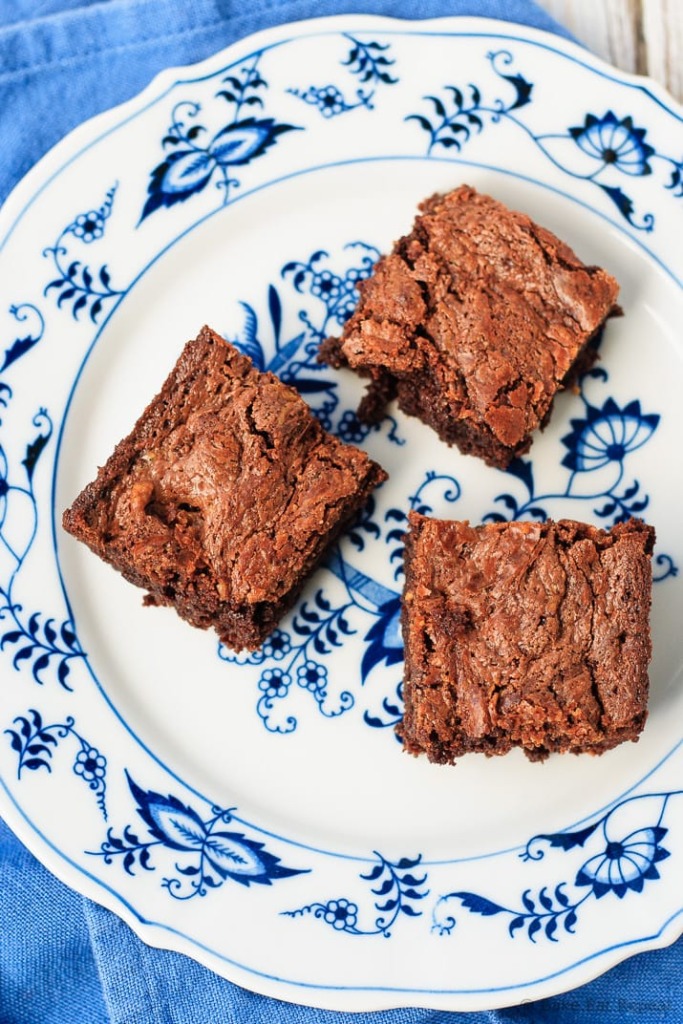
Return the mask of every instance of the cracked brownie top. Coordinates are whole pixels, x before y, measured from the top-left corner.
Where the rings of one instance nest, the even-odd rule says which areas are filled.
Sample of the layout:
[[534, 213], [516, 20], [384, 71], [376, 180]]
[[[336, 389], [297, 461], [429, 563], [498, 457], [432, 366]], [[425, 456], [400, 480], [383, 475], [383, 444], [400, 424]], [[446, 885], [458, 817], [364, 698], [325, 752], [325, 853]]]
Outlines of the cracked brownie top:
[[444, 439], [497, 465], [504, 465], [529, 447], [529, 434], [546, 421], [554, 395], [583, 367], [576, 364], [581, 352], [588, 366], [595, 355], [584, 348], [615, 307], [619, 285], [604, 269], [584, 265], [567, 245], [523, 214], [512, 211], [493, 198], [464, 185], [445, 195], [436, 195], [422, 203], [411, 233], [399, 240], [390, 254], [380, 258], [371, 277], [360, 285], [360, 302], [339, 339], [330, 339], [322, 346], [322, 358], [334, 365], [345, 364], [374, 378], [369, 395], [359, 410], [368, 420], [379, 416], [387, 399], [398, 393], [400, 407], [430, 423]]
[[414, 754], [425, 750], [432, 761], [449, 762], [471, 749], [495, 755], [520, 745], [531, 759], [542, 759], [552, 750], [598, 753], [639, 734], [646, 719], [650, 641], [651, 558], [655, 530], [638, 520], [618, 524], [608, 531], [575, 521], [498, 523], [473, 527], [466, 522], [435, 520], [411, 512], [407, 542], [403, 624], [406, 653], [404, 743]]
[[[173, 604], [193, 625], [216, 625], [234, 645], [253, 645], [268, 623], [258, 609], [265, 604], [280, 606], [308, 573], [332, 537], [386, 474], [363, 452], [326, 434], [298, 393], [271, 374], [258, 371], [247, 358], [206, 326], [195, 341], [188, 342], [164, 387], [141, 416], [131, 434], [121, 442], [98, 475], [64, 514], [64, 526], [131, 581], [149, 590], [151, 603]], [[239, 609], [237, 619], [228, 617], [225, 608]]]

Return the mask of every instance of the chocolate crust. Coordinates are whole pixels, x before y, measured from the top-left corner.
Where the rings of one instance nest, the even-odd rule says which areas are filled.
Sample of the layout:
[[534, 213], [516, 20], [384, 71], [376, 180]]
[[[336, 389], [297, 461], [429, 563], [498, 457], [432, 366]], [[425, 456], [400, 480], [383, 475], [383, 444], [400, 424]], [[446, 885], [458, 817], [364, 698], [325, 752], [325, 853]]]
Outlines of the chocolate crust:
[[469, 751], [499, 756], [519, 746], [533, 762], [556, 752], [600, 754], [627, 740], [637, 740], [647, 718], [648, 668], [650, 657], [651, 556], [655, 538], [653, 528], [634, 518], [607, 531], [572, 520], [499, 523], [473, 527], [466, 522], [435, 520], [411, 512], [405, 550], [405, 584], [402, 615], [405, 648], [404, 719], [398, 730], [407, 751], [438, 763], [452, 763]]
[[221, 640], [233, 649], [256, 649], [294, 602], [302, 586], [327, 549], [387, 474], [362, 451], [326, 433], [296, 391], [271, 374], [256, 370], [249, 359], [206, 326], [194, 340], [187, 343], [163, 387], [91, 482], [63, 514], [63, 528], [90, 548], [132, 583], [147, 590], [146, 604], [172, 605], [181, 617], [199, 628], [215, 627]]
[[411, 232], [396, 243], [391, 253], [379, 259], [371, 276], [359, 285], [359, 304], [338, 339], [327, 339], [320, 348], [320, 360], [336, 367], [346, 365], [371, 381], [357, 414], [368, 423], [381, 419], [387, 401], [397, 396], [400, 409], [432, 426], [442, 440], [501, 469], [530, 448], [533, 432], [547, 423], [555, 394], [572, 383], [597, 355], [590, 345], [610, 315], [617, 314], [618, 283], [602, 268], [584, 265], [567, 245], [523, 214], [516, 212], [465, 184], [446, 195], [435, 195], [423, 202]]

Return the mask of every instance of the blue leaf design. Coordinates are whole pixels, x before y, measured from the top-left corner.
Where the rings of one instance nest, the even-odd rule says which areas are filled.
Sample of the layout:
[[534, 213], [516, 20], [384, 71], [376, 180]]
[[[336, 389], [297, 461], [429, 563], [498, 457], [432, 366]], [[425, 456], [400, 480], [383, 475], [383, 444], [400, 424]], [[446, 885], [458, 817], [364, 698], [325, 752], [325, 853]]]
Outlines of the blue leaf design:
[[270, 283], [268, 291], [268, 303], [271, 320], [273, 327], [273, 331], [276, 350], [279, 346], [282, 317], [282, 307], [278, 292], [274, 286]]
[[199, 870], [196, 866], [190, 865], [186, 866], [176, 865], [176, 869], [179, 873], [184, 875], [188, 877], [192, 877], [199, 874]]
[[399, 596], [384, 603], [379, 610], [379, 616], [365, 636], [368, 646], [364, 653], [361, 664], [361, 676], [364, 683], [372, 669], [379, 663], [384, 662], [388, 667], [403, 660], [403, 646], [400, 630], [400, 617], [401, 601]]
[[6, 370], [10, 365], [29, 351], [40, 339], [28, 337], [17, 339], [5, 350], [4, 360], [0, 368], [0, 372]]
[[29, 480], [31, 480], [38, 460], [43, 450], [49, 439], [49, 433], [45, 435], [40, 434], [31, 442], [27, 445], [25, 457], [22, 461], [27, 473]]
[[161, 206], [169, 207], [190, 197], [203, 189], [208, 183], [217, 165], [216, 160], [204, 151], [190, 150], [176, 150], [153, 170], [148, 191], [149, 195], [140, 218], [140, 223]]
[[258, 318], [253, 308], [250, 304], [241, 301], [240, 305], [245, 312], [245, 320], [243, 337], [236, 341], [237, 347], [252, 360], [255, 367], [260, 370], [265, 370], [265, 358], [262, 345], [258, 338]]
[[532, 914], [536, 914], [536, 909], [535, 904], [529, 894], [529, 890], [526, 890], [522, 895], [522, 901], [527, 911]]
[[[418, 877], [410, 873], [407, 873], [401, 877], [401, 882], [410, 886], [421, 886], [426, 882], [427, 878], [426, 874]], [[410, 895], [416, 898], [422, 898], [419, 894], [413, 893], [409, 890], [406, 890], [406, 895]]]
[[571, 832], [548, 834], [539, 834], [532, 839], [527, 846], [527, 852], [533, 843], [543, 840], [547, 842], [551, 847], [558, 848], [564, 851], [570, 850], [578, 846], [582, 847], [601, 822], [597, 822], [582, 829]]
[[61, 685], [67, 689], [69, 689], [66, 683], [67, 678], [70, 673], [70, 663], [64, 658], [59, 664], [57, 671], [58, 679]]
[[564, 917], [564, 927], [567, 932], [573, 933], [574, 927], [577, 921], [577, 916], [574, 910], [572, 910]]
[[258, 157], [276, 142], [278, 136], [286, 132], [297, 129], [297, 126], [276, 123], [273, 118], [258, 119], [251, 117], [236, 122], [226, 127], [216, 135], [209, 147], [208, 153], [221, 166], [243, 165]]
[[553, 907], [552, 900], [548, 896], [545, 887], [540, 890], [539, 895], [539, 900], [541, 904], [546, 910], [550, 911]]
[[505, 911], [504, 908], [497, 904], [477, 894], [469, 892], [455, 892], [450, 895], [461, 900], [464, 907], [473, 913], [479, 914], [483, 916], [492, 916]]
[[502, 77], [512, 85], [516, 93], [516, 97], [514, 101], [507, 110], [519, 109], [531, 102], [531, 95], [533, 88], [533, 84], [527, 81], [520, 73], [513, 75], [502, 75]]
[[[643, 225], [636, 224], [633, 219], [634, 209], [633, 201], [624, 193], [622, 189], [616, 186], [608, 186], [596, 181], [596, 184], [600, 187], [616, 206], [624, 218], [635, 227], [640, 227], [647, 231], [651, 231], [654, 225], [654, 218], [652, 214], [646, 214], [643, 218]], [[649, 167], [642, 173], [650, 173]]]
[[207, 838], [206, 828], [200, 817], [189, 807], [184, 805], [174, 796], [165, 797], [155, 792], [142, 790], [126, 772], [129, 787], [138, 805], [138, 812], [147, 825], [152, 835], [163, 844], [174, 849], [183, 850], [200, 850]]
[[306, 869], [293, 869], [283, 866], [279, 859], [265, 850], [264, 844], [247, 838], [242, 833], [230, 832], [217, 832], [210, 835], [204, 846], [205, 855], [219, 875], [224, 878], [228, 877], [246, 886], [252, 883], [270, 885], [272, 880], [307, 873]]
[[10, 737], [10, 742], [12, 749], [17, 752], [21, 753], [22, 749], [22, 743], [21, 739], [17, 733], [11, 730], [7, 729], [4, 733]]
[[430, 134], [433, 134], [434, 129], [430, 121], [425, 116], [418, 114], [411, 114], [404, 119], [407, 121], [417, 121], [421, 128]]
[[382, 874], [384, 870], [384, 863], [379, 863], [371, 869], [369, 873], [365, 874], [361, 874], [360, 877], [365, 880], [372, 881], [377, 880]]

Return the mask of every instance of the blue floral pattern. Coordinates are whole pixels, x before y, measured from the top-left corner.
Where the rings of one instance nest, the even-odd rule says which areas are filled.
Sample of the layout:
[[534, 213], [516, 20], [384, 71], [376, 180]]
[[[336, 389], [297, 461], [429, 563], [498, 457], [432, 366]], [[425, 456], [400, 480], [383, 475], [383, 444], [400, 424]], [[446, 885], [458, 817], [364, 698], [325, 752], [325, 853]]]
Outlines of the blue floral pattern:
[[603, 168], [611, 164], [622, 173], [634, 176], [642, 176], [651, 173], [651, 167], [648, 161], [655, 153], [654, 148], [645, 142], [646, 131], [635, 126], [630, 115], [619, 120], [611, 110], [604, 115], [599, 118], [592, 114], [587, 115], [583, 126], [570, 128], [569, 133], [576, 143], [587, 155], [601, 164]]
[[354, 99], [350, 101], [336, 85], [310, 86], [304, 89], [290, 88], [289, 92], [316, 108], [324, 118], [328, 119], [363, 106], [373, 110], [373, 100], [378, 86], [396, 84], [399, 80], [388, 70], [396, 63], [389, 55], [390, 46], [373, 40], [365, 42], [345, 32], [342, 37], [351, 44], [351, 48], [342, 64], [352, 73], [361, 84], [357, 87]]
[[[334, 667], [334, 654], [346, 639], [363, 629], [365, 648], [361, 659], [358, 683], [364, 687], [375, 667], [384, 665], [388, 668], [403, 662], [403, 645], [400, 628], [401, 597], [399, 592], [370, 577], [345, 558], [339, 545], [326, 558], [325, 567], [344, 587], [343, 601], [334, 601], [320, 588], [311, 600], [304, 600], [293, 616], [290, 629], [278, 628], [262, 648], [245, 656], [236, 654], [219, 644], [219, 657], [227, 662], [263, 667], [258, 682], [257, 713], [268, 731], [288, 734], [296, 730], [299, 721], [292, 715], [282, 716], [295, 677], [299, 688], [311, 694], [323, 716], [332, 719], [352, 709], [355, 704], [354, 694], [345, 688], [332, 700], [329, 692], [328, 669], [321, 659], [329, 659], [331, 671]], [[364, 514], [347, 533], [350, 543], [362, 552], [368, 539], [383, 540], [389, 547], [388, 560], [395, 563], [395, 579], [402, 573], [402, 543], [408, 515], [400, 508], [390, 508], [381, 526], [374, 519], [374, 503], [371, 499]], [[455, 478], [428, 471], [414, 495], [408, 499], [410, 507], [426, 514], [430, 509], [428, 494], [438, 490], [442, 500], [455, 503], [460, 495], [460, 486]], [[396, 724], [402, 715], [400, 674], [389, 695], [381, 698], [381, 712], [363, 711], [363, 721], [372, 728], [387, 728]]]
[[[432, 94], [425, 97], [431, 108], [429, 113], [412, 113], [405, 120], [416, 122], [428, 135], [428, 155], [437, 155], [440, 150], [458, 154], [469, 140], [489, 125], [505, 122], [516, 127], [562, 172], [575, 178], [595, 185], [616, 207], [622, 217], [634, 228], [648, 232], [654, 230], [655, 218], [650, 212], [639, 215], [632, 199], [622, 188], [620, 177], [635, 178], [651, 174], [653, 160], [669, 169], [670, 177], [665, 187], [678, 197], [683, 196], [683, 161], [659, 151], [646, 140], [647, 130], [635, 124], [631, 115], [618, 116], [611, 109], [602, 114], [587, 113], [583, 125], [552, 132], [534, 132], [519, 112], [533, 102], [535, 85], [513, 69], [514, 55], [508, 50], [495, 50], [487, 55], [492, 70], [499, 81], [505, 83], [509, 96], [486, 98], [483, 91], [474, 84], [464, 88], [453, 85], [444, 86], [440, 95]], [[578, 169], [575, 164], [576, 149], [587, 161], [589, 169]]]
[[93, 270], [88, 264], [74, 258], [70, 247], [73, 241], [89, 246], [104, 236], [106, 224], [111, 215], [118, 185], [114, 184], [107, 192], [104, 201], [98, 209], [78, 214], [62, 231], [54, 244], [44, 250], [43, 255], [51, 260], [57, 275], [44, 287], [44, 296], [55, 295], [58, 308], [69, 307], [73, 317], [76, 321], [82, 311], [87, 311], [92, 322], [96, 324], [107, 303], [119, 300], [126, 292], [112, 287], [110, 272], [106, 264], [102, 264], [97, 270]]
[[[152, 850], [170, 852], [175, 873], [163, 878], [161, 884], [174, 899], [187, 900], [198, 896], [203, 897], [229, 880], [245, 887], [255, 884], [269, 886], [275, 881], [304, 873], [309, 869], [295, 869], [284, 866], [279, 858], [268, 851], [264, 843], [231, 828], [234, 809], [211, 808], [210, 816], [205, 820], [192, 806], [185, 804], [172, 794], [166, 796], [150, 790], [144, 790], [126, 773], [129, 789], [136, 803], [136, 809], [151, 837], [141, 839], [128, 824], [118, 837], [110, 827], [99, 851], [87, 851], [93, 856], [100, 856], [108, 866], [118, 859], [128, 875], [134, 874], [136, 868], [153, 871]], [[180, 853], [183, 859], [182, 864], [176, 859]]]
[[[606, 400], [601, 408], [594, 408], [581, 393], [585, 407], [585, 418], [571, 420], [572, 431], [563, 438], [562, 442], [569, 450], [562, 460], [562, 464], [575, 472], [588, 472], [601, 469], [612, 463], [622, 464], [626, 456], [644, 445], [657, 427], [660, 419], [659, 414], [643, 414], [639, 400], [633, 400], [621, 410], [612, 397]], [[594, 371], [594, 375], [599, 374], [605, 381], [608, 375], [603, 371]]]
[[[329, 333], [339, 330], [351, 314], [357, 301], [356, 290], [357, 284], [368, 277], [379, 254], [375, 247], [359, 240], [347, 244], [334, 265], [325, 250], [317, 250], [306, 261], [290, 261], [282, 268], [281, 277], [288, 289], [305, 298], [305, 305], [297, 310], [298, 329], [293, 333], [285, 331], [283, 316], [286, 308], [281, 291], [272, 283], [267, 288], [268, 322], [262, 325], [252, 304], [242, 300], [244, 323], [242, 331], [229, 339], [249, 357], [258, 369], [277, 374], [282, 381], [296, 388], [305, 399], [325, 429], [333, 430], [339, 405], [338, 383], [318, 359], [319, 345]], [[360, 442], [370, 431], [350, 410], [344, 410], [339, 425], [340, 435], [348, 439], [352, 433]], [[384, 423], [389, 429], [389, 437], [398, 444], [404, 443], [398, 436], [396, 422], [388, 416]], [[286, 303], [291, 303], [291, 296], [287, 296]]]
[[416, 874], [414, 869], [419, 868], [421, 857], [411, 858], [403, 857], [393, 863], [376, 852], [377, 862], [369, 872], [359, 875], [362, 880], [374, 883], [370, 890], [376, 898], [373, 902], [372, 921], [363, 926], [360, 921], [361, 912], [358, 903], [345, 897], [339, 897], [319, 902], [314, 902], [293, 910], [282, 911], [285, 916], [298, 917], [310, 914], [336, 931], [356, 936], [382, 935], [386, 938], [391, 937], [391, 930], [402, 915], [414, 918], [420, 917], [422, 913], [415, 905], [429, 895], [429, 889], [424, 888], [428, 879], [427, 873]]
[[[18, 465], [11, 462], [0, 440], [0, 552], [0, 651], [12, 652], [12, 665], [15, 670], [30, 666], [34, 682], [42, 684], [48, 671], [54, 669], [59, 683], [66, 688], [73, 661], [84, 657], [70, 619], [61, 622], [36, 610], [28, 613], [14, 595], [17, 580], [34, 543], [38, 530], [38, 505], [35, 492], [35, 475], [41, 456], [52, 437], [53, 423], [47, 409], [40, 407], [32, 419], [32, 434], [23, 447], [23, 456]], [[0, 372], [4, 372], [34, 349], [43, 337], [44, 319], [39, 309], [30, 303], [10, 307], [10, 312], [14, 319], [27, 333], [15, 338], [6, 348]], [[0, 378], [0, 408], [7, 408], [13, 394], [11, 384]]]
[[[579, 865], [572, 882], [565, 879], [522, 891], [518, 906], [511, 907], [474, 892], [453, 891], [439, 897], [433, 909], [432, 929], [440, 935], [450, 935], [458, 922], [453, 908], [459, 906], [471, 913], [487, 917], [500, 916], [507, 920], [510, 937], [523, 933], [534, 943], [539, 935], [557, 943], [562, 932], [573, 933], [577, 926], [580, 908], [590, 899], [600, 899], [609, 895], [621, 900], [630, 893], [642, 893], [645, 886], [660, 879], [659, 864], [671, 855], [663, 844], [668, 830], [663, 824], [671, 798], [680, 796], [683, 791], [674, 791], [662, 794], [642, 794], [625, 800], [580, 830], [533, 836], [520, 855], [525, 862], [544, 860], [547, 846], [566, 854], [579, 852]], [[642, 807], [645, 815], [652, 810], [653, 802], [659, 813], [654, 821], [645, 818], [638, 827], [623, 831], [624, 809], [629, 809], [629, 818]], [[592, 846], [596, 851], [585, 857]]]
[[260, 93], [269, 86], [258, 70], [261, 54], [257, 54], [254, 59], [223, 79], [223, 87], [216, 95], [232, 107], [232, 119], [206, 140], [207, 128], [197, 118], [203, 110], [198, 102], [182, 101], [174, 105], [171, 124], [161, 144], [168, 154], [151, 172], [147, 198], [140, 219], [140, 223], [160, 208], [173, 206], [203, 191], [212, 180], [222, 192], [222, 206], [229, 202], [231, 191], [240, 187], [240, 181], [233, 176], [233, 168], [241, 168], [262, 156], [285, 133], [295, 130], [298, 126], [278, 122], [271, 117], [244, 116], [249, 109], [261, 109], [264, 105]]
[[96, 795], [98, 806], [106, 822], [107, 816], [105, 799], [107, 758], [76, 731], [74, 718], [69, 716], [62, 722], [45, 724], [39, 711], [32, 708], [25, 715], [14, 717], [12, 729], [5, 729], [5, 734], [9, 737], [12, 749], [18, 754], [17, 778], [21, 778], [23, 771], [34, 772], [44, 767], [49, 774], [52, 770], [51, 762], [55, 751], [61, 740], [72, 738], [78, 742], [79, 746], [72, 768], [73, 772], [87, 783], [91, 791]]

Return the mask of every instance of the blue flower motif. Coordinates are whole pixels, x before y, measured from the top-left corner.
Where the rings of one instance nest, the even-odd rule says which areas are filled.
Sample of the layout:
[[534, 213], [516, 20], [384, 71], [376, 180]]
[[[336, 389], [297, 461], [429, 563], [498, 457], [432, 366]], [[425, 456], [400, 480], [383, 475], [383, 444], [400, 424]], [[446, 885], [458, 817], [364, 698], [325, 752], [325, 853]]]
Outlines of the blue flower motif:
[[601, 409], [586, 404], [586, 419], [571, 419], [572, 431], [561, 439], [568, 451], [562, 461], [563, 465], [576, 472], [587, 472], [603, 468], [610, 463], [621, 463], [627, 454], [639, 448], [647, 442], [659, 423], [659, 414], [642, 414], [639, 400], [634, 400], [621, 409], [612, 398], [608, 398]]
[[323, 116], [329, 118], [339, 114], [345, 109], [345, 103], [344, 98], [339, 89], [332, 85], [316, 89], [315, 91], [316, 97], [315, 102]]
[[297, 673], [299, 686], [313, 693], [323, 694], [327, 677], [327, 669], [319, 663], [308, 659], [303, 665], [299, 666]]
[[358, 905], [344, 898], [334, 900], [330, 900], [325, 904], [322, 912], [322, 916], [325, 922], [337, 930], [350, 930], [354, 929], [357, 923], [358, 915]]
[[317, 297], [328, 303], [338, 298], [341, 292], [342, 281], [339, 276], [328, 270], [324, 270], [314, 274], [312, 278], [310, 289], [312, 294]]
[[652, 173], [647, 160], [656, 150], [644, 141], [646, 130], [634, 127], [632, 118], [628, 116], [619, 121], [611, 110], [599, 118], [591, 114], [586, 115], [584, 126], [569, 128], [571, 136], [584, 153], [606, 165], [612, 165], [622, 172], [632, 176], [643, 176]]
[[76, 217], [68, 230], [76, 237], [88, 244], [99, 238], [104, 234], [105, 224], [105, 217], [101, 211], [97, 211], [91, 210]]
[[338, 435], [343, 441], [353, 444], [358, 444], [364, 440], [368, 433], [369, 429], [366, 425], [361, 422], [355, 412], [351, 410], [346, 410], [341, 418], [337, 430]]
[[636, 830], [620, 841], [610, 841], [603, 852], [589, 859], [578, 872], [575, 884], [590, 886], [597, 899], [612, 891], [617, 897], [622, 898], [628, 890], [642, 892], [645, 880], [659, 879], [659, 873], [655, 865], [669, 856], [669, 852], [659, 844], [667, 831], [664, 827], [657, 826]]
[[280, 668], [263, 670], [259, 682], [259, 689], [263, 691], [268, 698], [275, 698], [284, 697], [288, 691], [291, 683], [291, 677]]
[[289, 673], [285, 672], [281, 669], [264, 669], [258, 682], [258, 688], [264, 692], [267, 697], [284, 697], [290, 687], [292, 679]]
[[262, 646], [262, 651], [265, 658], [269, 658], [278, 661], [283, 659], [291, 649], [291, 640], [289, 634], [276, 628], [267, 639]]
[[92, 747], [84, 746], [78, 753], [72, 770], [92, 786], [97, 784], [104, 778], [106, 771], [106, 759], [96, 748]]

